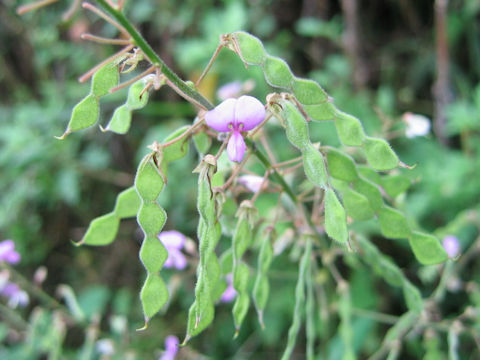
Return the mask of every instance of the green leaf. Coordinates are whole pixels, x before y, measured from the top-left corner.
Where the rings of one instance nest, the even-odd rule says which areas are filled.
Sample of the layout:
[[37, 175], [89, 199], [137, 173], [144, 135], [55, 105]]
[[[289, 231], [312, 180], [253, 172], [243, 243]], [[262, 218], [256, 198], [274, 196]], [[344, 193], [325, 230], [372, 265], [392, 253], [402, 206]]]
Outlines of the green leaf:
[[98, 121], [99, 111], [99, 103], [97, 98], [93, 94], [89, 94], [74, 107], [72, 111], [71, 117], [65, 133], [58, 139], [62, 139], [72, 132], [87, 128], [93, 125]]
[[302, 154], [305, 174], [310, 181], [316, 186], [323, 188], [325, 188], [327, 183], [327, 173], [325, 165], [325, 161], [322, 154], [310, 143], [304, 150]]
[[350, 146], [361, 146], [365, 138], [365, 134], [361, 122], [357, 118], [353, 116], [337, 110], [335, 124], [340, 141], [345, 145]]
[[129, 90], [126, 104], [129, 110], [137, 110], [143, 108], [147, 104], [149, 96], [149, 92], [147, 91], [140, 95], [146, 85], [142, 79], [136, 82], [130, 86]]
[[288, 88], [292, 85], [293, 80], [293, 76], [288, 65], [284, 60], [280, 58], [267, 55], [265, 60], [264, 67], [264, 72], [266, 81], [273, 87]]
[[327, 94], [318, 83], [312, 80], [297, 78], [295, 78], [293, 85], [293, 92], [297, 100], [303, 105], [310, 105], [317, 104], [328, 101], [328, 96]]
[[399, 211], [393, 208], [385, 206], [379, 211], [379, 218], [381, 233], [386, 237], [392, 239], [406, 239], [410, 237], [411, 232], [406, 219], [404, 215]]
[[335, 106], [329, 102], [323, 102], [325, 103], [310, 105], [303, 105], [304, 109], [307, 114], [312, 120], [317, 121], [333, 120], [335, 118], [336, 110]]
[[126, 134], [130, 128], [132, 116], [131, 110], [130, 110], [125, 103], [123, 106], [117, 107], [112, 116], [110, 121], [104, 131], [110, 131], [114, 132], [118, 134]]
[[389, 170], [394, 168], [398, 166], [399, 160], [397, 156], [390, 146], [385, 140], [377, 138], [367, 137], [364, 146], [368, 163], [376, 170]]
[[399, 195], [406, 191], [411, 185], [410, 180], [406, 177], [402, 175], [388, 175], [381, 178], [380, 183], [382, 187], [388, 195], [394, 198]]
[[410, 245], [418, 261], [424, 265], [431, 265], [440, 263], [444, 262], [448, 259], [448, 255], [438, 240], [438, 239], [433, 236], [426, 234], [418, 232], [413, 232], [410, 237], [409, 240]]
[[143, 310], [145, 317], [146, 322], [156, 314], [163, 306], [167, 302], [168, 298], [168, 291], [166, 286], [162, 279], [158, 275], [154, 274], [148, 274], [147, 278], [144, 284], [140, 294]]
[[105, 95], [109, 93], [109, 90], [118, 85], [119, 79], [119, 72], [116, 64], [110, 63], [105, 65], [101, 68], [93, 75], [92, 80], [92, 84], [91, 91], [96, 97], [100, 97]]
[[248, 64], [256, 65], [260, 65], [264, 63], [266, 55], [262, 42], [257, 38], [245, 32], [236, 32], [232, 35], [238, 47], [242, 60]]
[[349, 182], [355, 181], [358, 177], [356, 167], [354, 161], [351, 157], [347, 155], [342, 152], [332, 148], [328, 148], [327, 153], [327, 157], [328, 171], [331, 176], [337, 179], [343, 180]]
[[135, 217], [140, 207], [140, 199], [134, 187], [131, 187], [118, 194], [115, 206], [114, 211], [117, 217], [122, 219], [124, 218]]
[[114, 213], [109, 213], [93, 220], [90, 224], [88, 228], [86, 233], [83, 238], [78, 245], [84, 244], [88, 245], [97, 246], [107, 245], [111, 243], [114, 239], [117, 233], [119, 224], [119, 220]]
[[212, 140], [210, 136], [203, 132], [200, 132], [194, 135], [193, 136], [193, 141], [196, 149], [198, 153], [203, 155], [207, 154], [207, 153], [211, 146], [212, 142]]
[[367, 220], [373, 217], [374, 213], [371, 207], [368, 199], [363, 195], [355, 191], [348, 187], [342, 194], [343, 203], [348, 215], [355, 220]]
[[328, 188], [326, 192], [325, 199], [325, 230], [328, 235], [336, 241], [344, 243], [348, 241], [348, 233], [345, 210], [335, 194], [334, 190]]

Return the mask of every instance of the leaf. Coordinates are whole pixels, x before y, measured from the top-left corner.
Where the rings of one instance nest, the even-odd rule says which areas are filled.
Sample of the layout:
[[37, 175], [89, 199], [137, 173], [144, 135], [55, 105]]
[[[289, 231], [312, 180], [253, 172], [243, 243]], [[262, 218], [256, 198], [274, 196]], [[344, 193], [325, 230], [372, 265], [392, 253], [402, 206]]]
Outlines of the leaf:
[[140, 295], [141, 300], [146, 323], [161, 309], [168, 299], [168, 291], [166, 286], [162, 279], [158, 275], [154, 274], [148, 274], [147, 278], [142, 288]]
[[117, 217], [122, 219], [124, 218], [135, 217], [140, 207], [140, 199], [134, 187], [131, 187], [118, 194], [115, 206], [114, 211]]
[[404, 215], [399, 211], [393, 208], [385, 206], [379, 211], [379, 218], [381, 233], [386, 237], [392, 239], [406, 239], [410, 237], [411, 232], [406, 219]]
[[117, 233], [119, 224], [119, 220], [114, 213], [110, 213], [99, 217], [93, 220], [90, 224], [85, 235], [78, 245], [84, 244], [88, 245], [97, 246], [107, 245], [111, 243], [114, 239]]
[[355, 181], [358, 177], [356, 167], [353, 159], [349, 156], [333, 148], [329, 148], [327, 151], [327, 157], [328, 171], [330, 175], [335, 178], [349, 182]]
[[418, 261], [424, 265], [431, 265], [440, 263], [444, 262], [448, 259], [448, 255], [438, 240], [438, 239], [433, 236], [426, 234], [418, 232], [413, 232], [410, 237], [409, 240], [410, 245]]
[[280, 58], [267, 55], [264, 64], [264, 72], [265, 78], [268, 84], [274, 87], [289, 88], [292, 84], [293, 80], [293, 76], [288, 65], [284, 60]]
[[365, 138], [365, 134], [361, 122], [357, 118], [353, 116], [337, 110], [336, 115], [335, 124], [340, 141], [345, 145], [350, 146], [361, 146]]
[[110, 131], [114, 132], [118, 134], [126, 134], [130, 128], [132, 116], [131, 111], [125, 103], [123, 106], [117, 107], [113, 114], [111, 119], [107, 125], [104, 131]]
[[328, 188], [326, 192], [325, 199], [325, 230], [328, 235], [329, 236], [336, 241], [344, 243], [348, 241], [348, 234], [346, 218], [345, 211], [342, 205], [335, 194], [334, 190]]
[[385, 140], [377, 138], [368, 137], [365, 141], [364, 146], [368, 163], [376, 170], [389, 170], [394, 168], [398, 166], [399, 160], [397, 156], [390, 146]]
[[93, 94], [89, 94], [74, 107], [72, 111], [71, 117], [69, 123], [65, 132], [59, 139], [64, 139], [67, 135], [71, 133], [82, 129], [87, 128], [93, 125], [98, 121], [99, 111], [99, 103], [97, 98]]
[[255, 65], [260, 65], [264, 63], [266, 55], [262, 42], [257, 38], [245, 32], [235, 32], [233, 35], [235, 41], [240, 51], [240, 56], [245, 63]]
[[211, 146], [212, 142], [212, 140], [210, 136], [203, 132], [200, 132], [193, 135], [193, 141], [196, 149], [199, 154], [203, 155], [207, 154], [207, 153]]
[[295, 78], [293, 85], [293, 92], [296, 98], [301, 104], [306, 105], [311, 105], [320, 103], [328, 100], [328, 95], [317, 82], [307, 79]]
[[93, 75], [92, 80], [91, 92], [97, 97], [103, 96], [109, 93], [109, 90], [118, 85], [119, 79], [119, 72], [116, 63], [110, 63], [105, 65], [101, 68]]

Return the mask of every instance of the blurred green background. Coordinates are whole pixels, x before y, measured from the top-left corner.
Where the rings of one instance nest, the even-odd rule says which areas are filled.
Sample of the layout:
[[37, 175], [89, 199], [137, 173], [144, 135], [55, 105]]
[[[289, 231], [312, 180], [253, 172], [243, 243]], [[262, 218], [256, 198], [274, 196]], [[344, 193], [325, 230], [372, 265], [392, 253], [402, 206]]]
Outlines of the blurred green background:
[[[71, 135], [61, 142], [53, 137], [63, 133], [73, 106], [88, 92], [89, 84], [79, 84], [76, 79], [115, 50], [112, 46], [104, 46], [79, 39], [84, 31], [113, 38], [116, 29], [82, 9], [66, 22], [61, 17], [73, 1], [63, 1], [20, 17], [14, 11], [21, 1], [3, 0], [0, 7], [0, 240], [13, 239], [23, 259], [15, 268], [29, 282], [41, 265], [49, 271], [42, 290], [62, 303], [61, 307], [31, 293], [29, 306], [11, 311], [2, 305], [0, 332], [0, 358], [5, 359], [48, 359], [54, 348], [62, 347], [62, 359], [158, 359], [166, 336], [172, 334], [182, 337], [185, 331], [187, 310], [193, 299], [194, 269], [164, 271], [173, 295], [166, 314], [155, 318], [146, 332], [134, 332], [144, 323], [137, 294], [145, 275], [137, 255], [141, 239], [135, 220], [123, 221], [116, 243], [102, 248], [73, 247], [71, 241], [79, 241], [91, 219], [112, 210], [116, 194], [132, 184], [134, 171], [148, 144], [161, 139], [180, 125], [191, 123], [195, 110], [167, 87], [153, 94], [147, 107], [134, 113], [132, 129], [126, 137], [102, 132], [96, 127]], [[126, 13], [162, 58], [185, 79], [196, 79], [218, 44], [220, 34], [243, 29], [261, 38], [270, 53], [286, 59], [295, 74], [317, 80], [334, 99], [339, 108], [360, 117], [368, 134], [388, 137], [403, 162], [417, 167], [408, 173], [415, 185], [396, 203], [425, 229], [440, 235], [457, 235], [464, 250], [478, 240], [480, 186], [480, 2], [474, 0], [450, 0], [445, 15], [445, 40], [443, 44], [433, 1], [355, 1], [351, 0], [209, 1], [127, 0]], [[252, 310], [237, 341], [232, 339], [234, 331], [228, 304], [220, 304], [214, 324], [177, 355], [183, 359], [279, 359], [292, 314], [296, 265], [285, 256], [274, 262], [272, 272], [272, 293], [266, 312], [266, 330], [262, 331]], [[195, 205], [195, 176], [189, 176], [199, 157], [192, 152], [169, 170], [169, 184], [160, 201], [170, 216], [165, 229], [176, 229], [195, 239], [197, 216]], [[351, 283], [354, 305], [360, 309], [378, 309], [396, 316], [404, 313], [401, 296], [367, 271], [355, 272], [343, 269]], [[234, 54], [224, 48], [200, 90], [214, 102], [217, 88], [232, 81], [255, 81], [254, 94], [263, 99], [270, 90], [258, 68], [246, 68]], [[479, 263], [471, 261], [458, 280], [463, 284], [460, 291], [451, 293], [442, 310], [444, 317], [459, 315], [468, 305], [480, 305]], [[396, 261], [426, 294], [432, 286], [427, 269], [422, 269], [405, 247], [384, 240], [379, 247]], [[355, 346], [361, 358], [376, 349], [387, 327], [360, 315], [354, 322]], [[446, 119], [426, 136], [406, 138], [403, 114], [407, 112], [425, 115], [430, 119]], [[320, 325], [326, 359], [337, 359], [342, 351], [334, 323]], [[100, 122], [105, 125], [115, 108], [124, 101], [126, 91], [118, 91], [103, 100]], [[338, 145], [332, 124], [313, 124], [312, 137], [327, 144]], [[58, 291], [59, 284], [68, 284], [77, 295], [79, 312], [66, 319], [62, 314], [63, 305], [74, 310], [66, 290]], [[435, 85], [439, 76], [439, 46], [448, 46], [447, 69], [447, 82]], [[421, 339], [408, 345], [401, 359], [418, 359], [426, 355]], [[461, 358], [474, 359], [480, 346], [469, 338], [462, 343]], [[114, 346], [115, 354], [102, 353], [101, 338]], [[305, 358], [300, 346], [304, 342], [302, 335], [294, 359]], [[368, 224], [358, 230], [376, 236]], [[469, 283], [477, 284], [473, 291], [466, 291]], [[281, 154], [282, 142], [273, 144]], [[63, 345], [54, 343], [64, 336]]]

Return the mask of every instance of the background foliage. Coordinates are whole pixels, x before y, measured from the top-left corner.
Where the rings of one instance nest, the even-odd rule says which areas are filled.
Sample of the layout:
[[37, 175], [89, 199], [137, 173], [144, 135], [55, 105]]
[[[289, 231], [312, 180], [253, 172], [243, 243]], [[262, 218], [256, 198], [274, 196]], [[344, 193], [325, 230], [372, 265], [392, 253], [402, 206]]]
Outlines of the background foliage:
[[[113, 37], [112, 28], [96, 18], [79, 10], [71, 20], [64, 22], [60, 18], [68, 6], [65, 1], [19, 18], [15, 13], [16, 1], [7, 0], [0, 3], [0, 119], [0, 239], [13, 238], [23, 260], [14, 268], [29, 281], [39, 266], [46, 266], [49, 275], [41, 288], [62, 304], [33, 294], [30, 305], [11, 314], [2, 306], [0, 358], [44, 358], [60, 345], [55, 341], [62, 337], [65, 358], [130, 358], [147, 359], [159, 357], [166, 335], [184, 336], [188, 308], [193, 300], [194, 270], [163, 272], [173, 295], [166, 315], [156, 317], [146, 332], [134, 332], [144, 322], [137, 294], [144, 275], [137, 255], [142, 237], [134, 220], [124, 221], [115, 244], [104, 248], [74, 248], [69, 240], [79, 241], [92, 218], [112, 210], [116, 193], [131, 185], [136, 165], [147, 152], [146, 145], [162, 139], [182, 124], [189, 124], [195, 115], [192, 107], [167, 88], [153, 94], [147, 107], [134, 113], [134, 126], [127, 137], [90, 129], [59, 142], [52, 137], [63, 132], [72, 107], [88, 92], [88, 85], [76, 83], [77, 78], [114, 49], [80, 40], [80, 34], [87, 31]], [[162, 58], [186, 79], [198, 77], [217, 45], [220, 34], [243, 29], [261, 38], [269, 52], [287, 60], [296, 74], [315, 79], [333, 96], [338, 107], [361, 119], [369, 135], [387, 136], [404, 163], [419, 165], [407, 174], [415, 183], [406, 195], [395, 199], [396, 204], [423, 228], [440, 236], [457, 235], [463, 251], [471, 250], [453, 266], [446, 297], [437, 313], [440, 319], [455, 319], [469, 308], [480, 311], [479, 265], [475, 257], [479, 250], [480, 150], [480, 83], [479, 2], [472, 0], [450, 0], [447, 14], [450, 80], [444, 134], [406, 139], [401, 115], [408, 111], [434, 118], [435, 100], [432, 90], [437, 71], [434, 7], [430, 1], [365, 1], [358, 4], [356, 49], [344, 41], [349, 20], [343, 6], [335, 1], [164, 1], [139, 0], [127, 2], [126, 12]], [[295, 249], [274, 260], [271, 270], [272, 295], [265, 313], [266, 330], [261, 329], [251, 311], [236, 341], [228, 303], [220, 306], [213, 326], [180, 352], [179, 358], [280, 358], [291, 319], [297, 266], [290, 258], [299, 259]], [[354, 253], [337, 265], [350, 284], [354, 314], [351, 324], [354, 348], [361, 359], [376, 350], [390, 324], [378, 318], [378, 312], [399, 316], [406, 311], [402, 294], [370, 271]], [[166, 229], [176, 229], [195, 239], [197, 212], [195, 207], [196, 177], [190, 174], [198, 160], [192, 151], [186, 158], [169, 168], [169, 183], [159, 201], [169, 214]], [[408, 277], [427, 297], [437, 283], [437, 268], [420, 266], [404, 243], [383, 239], [368, 221], [357, 230], [394, 259]], [[269, 90], [260, 71], [252, 66], [248, 71], [234, 54], [224, 50], [200, 90], [214, 102], [217, 87], [232, 81], [255, 81], [254, 95], [262, 99]], [[414, 338], [404, 345], [401, 358], [456, 358], [447, 352], [445, 329], [438, 329], [427, 336]], [[338, 359], [344, 351], [335, 319], [317, 323], [324, 359]], [[479, 322], [470, 323], [472, 334], [461, 334], [457, 358], [474, 359], [479, 352]], [[105, 97], [100, 120], [105, 125], [114, 109], [125, 100], [125, 90]], [[329, 145], [338, 145], [332, 124], [315, 124], [313, 139]], [[274, 148], [280, 159], [291, 156], [280, 132], [273, 135]], [[98, 339], [111, 339], [116, 353], [110, 357], [99, 352]], [[78, 309], [71, 305], [69, 292], [59, 284], [68, 284], [78, 297]], [[304, 359], [302, 335], [293, 358]], [[335, 297], [326, 301], [333, 309], [340, 305]]]

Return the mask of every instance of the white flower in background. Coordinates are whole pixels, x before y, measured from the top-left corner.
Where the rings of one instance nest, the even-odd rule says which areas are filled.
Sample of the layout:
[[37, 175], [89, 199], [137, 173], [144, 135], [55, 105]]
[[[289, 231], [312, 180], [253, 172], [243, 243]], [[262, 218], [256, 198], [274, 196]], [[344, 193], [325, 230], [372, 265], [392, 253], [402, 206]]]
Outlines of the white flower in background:
[[402, 117], [403, 120], [406, 124], [406, 128], [405, 133], [408, 138], [413, 138], [419, 136], [423, 136], [427, 135], [430, 131], [431, 125], [430, 119], [422, 115], [416, 114], [410, 112], [406, 112]]
[[255, 175], [241, 175], [237, 180], [238, 183], [244, 186], [250, 191], [254, 193], [256, 193], [260, 188], [263, 182], [263, 177], [262, 177]]
[[244, 94], [247, 94], [255, 88], [255, 82], [252, 80], [248, 80], [244, 82], [236, 81], [228, 83], [220, 87], [217, 91], [217, 97], [222, 101], [223, 101], [229, 98], [237, 98]]
[[96, 348], [97, 350], [100, 354], [109, 356], [114, 355], [115, 351], [114, 346], [114, 342], [110, 339], [101, 339], [96, 342]]

